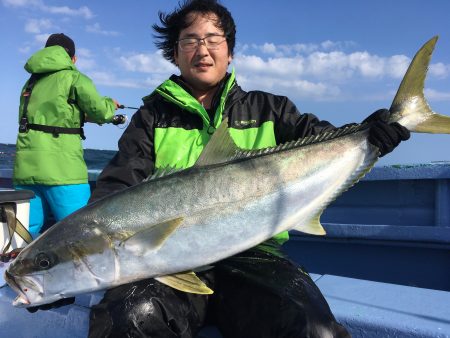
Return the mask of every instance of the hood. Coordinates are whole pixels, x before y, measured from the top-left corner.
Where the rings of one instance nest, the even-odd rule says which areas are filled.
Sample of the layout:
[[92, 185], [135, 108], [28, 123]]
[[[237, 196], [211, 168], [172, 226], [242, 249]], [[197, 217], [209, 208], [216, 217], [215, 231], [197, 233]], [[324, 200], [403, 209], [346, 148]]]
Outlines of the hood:
[[58, 46], [50, 46], [52, 47], [47, 47], [38, 51], [30, 57], [24, 67], [27, 72], [36, 74], [43, 73], [52, 72], [62, 70], [76, 70], [76, 68], [68, 54], [62, 47]]

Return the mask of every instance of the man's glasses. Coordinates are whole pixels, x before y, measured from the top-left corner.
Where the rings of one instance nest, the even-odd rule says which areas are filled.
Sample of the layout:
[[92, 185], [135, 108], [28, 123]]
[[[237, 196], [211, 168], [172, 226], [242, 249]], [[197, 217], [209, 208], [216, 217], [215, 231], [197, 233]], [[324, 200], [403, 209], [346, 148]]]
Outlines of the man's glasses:
[[180, 39], [177, 42], [181, 50], [185, 52], [191, 52], [196, 50], [199, 46], [202, 40], [205, 46], [209, 50], [217, 50], [220, 46], [227, 38], [223, 35], [210, 35], [204, 38], [197, 38], [193, 37]]

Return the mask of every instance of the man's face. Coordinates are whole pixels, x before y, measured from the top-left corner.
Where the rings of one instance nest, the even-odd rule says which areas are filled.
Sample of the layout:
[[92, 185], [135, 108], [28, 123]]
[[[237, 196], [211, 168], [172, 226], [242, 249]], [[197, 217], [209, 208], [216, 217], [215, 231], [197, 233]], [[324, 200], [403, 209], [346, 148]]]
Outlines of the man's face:
[[[225, 76], [228, 65], [231, 61], [231, 57], [229, 54], [227, 41], [224, 41], [213, 50], [206, 48], [205, 44], [201, 41], [197, 48], [191, 51], [182, 50], [179, 42], [175, 55], [175, 60], [185, 81], [195, 90], [204, 91], [213, 87]], [[197, 13], [188, 14], [188, 19], [195, 18], [192, 24], [188, 27], [180, 31], [179, 40], [186, 38], [204, 38], [213, 35], [219, 35], [223, 36], [224, 32], [215, 25], [218, 19], [216, 15], [211, 13], [204, 15]]]

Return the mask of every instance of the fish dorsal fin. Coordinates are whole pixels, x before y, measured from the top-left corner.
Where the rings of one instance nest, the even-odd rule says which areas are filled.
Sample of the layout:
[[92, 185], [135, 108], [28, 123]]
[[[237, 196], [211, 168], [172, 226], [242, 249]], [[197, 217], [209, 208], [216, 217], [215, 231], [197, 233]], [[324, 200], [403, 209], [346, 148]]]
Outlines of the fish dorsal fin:
[[156, 179], [162, 177], [170, 175], [180, 171], [184, 170], [183, 168], [163, 167], [162, 168], [158, 168], [150, 175], [145, 179], [142, 181], [144, 182]]
[[313, 235], [323, 235], [327, 234], [320, 222], [320, 217], [322, 213], [322, 209], [319, 214], [312, 218], [310, 222], [308, 224], [304, 225], [298, 225], [293, 228], [293, 230], [301, 231], [302, 232]]
[[185, 272], [181, 273], [163, 276], [155, 277], [156, 280], [177, 290], [189, 293], [202, 294], [211, 294], [214, 292], [201, 280], [200, 280], [194, 272]]
[[130, 237], [122, 241], [121, 245], [127, 250], [133, 252], [137, 255], [143, 255], [147, 251], [154, 251], [159, 249], [170, 236], [182, 223], [184, 219], [183, 217], [180, 217], [151, 226], [143, 230], [137, 232]]
[[325, 132], [315, 135], [311, 135], [297, 140], [291, 141], [284, 143], [271, 147], [253, 150], [248, 150], [238, 149], [235, 154], [230, 160], [235, 160], [249, 157], [258, 156], [274, 153], [281, 151], [302, 147], [317, 143], [323, 142], [335, 139], [340, 137], [359, 132], [368, 128], [367, 124], [350, 124], [335, 129], [330, 131]]
[[230, 160], [239, 150], [235, 143], [231, 137], [228, 130], [228, 118], [224, 118], [220, 125], [211, 137], [209, 141], [203, 150], [194, 167], [208, 166], [207, 165], [222, 163]]

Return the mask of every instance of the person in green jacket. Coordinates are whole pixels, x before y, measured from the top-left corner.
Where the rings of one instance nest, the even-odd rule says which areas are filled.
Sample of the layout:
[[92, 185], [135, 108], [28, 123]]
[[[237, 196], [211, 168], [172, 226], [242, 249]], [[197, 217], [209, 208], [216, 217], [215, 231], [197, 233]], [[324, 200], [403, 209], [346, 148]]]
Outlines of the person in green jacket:
[[98, 123], [115, 123], [114, 112], [118, 107], [118, 103], [111, 98], [100, 96], [91, 80], [86, 76], [78, 71], [75, 65], [77, 58], [75, 54], [75, 45], [72, 39], [62, 33], [50, 35], [44, 48], [32, 55], [25, 64], [25, 70], [32, 75], [21, 91], [19, 114], [19, 131], [16, 144], [16, 155], [13, 176], [13, 183], [16, 189], [34, 190], [36, 197], [30, 201], [30, 232], [35, 239], [52, 213], [54, 220], [58, 221], [86, 204], [90, 196], [87, 168], [83, 156], [82, 140], [84, 139], [82, 124], [86, 121]]
[[[181, 2], [179, 8], [168, 14], [160, 13], [161, 25], [153, 25], [159, 39], [156, 45], [162, 50], [164, 57], [178, 67], [181, 75], [173, 75], [143, 99], [144, 103], [135, 114], [119, 141], [119, 150], [100, 175], [89, 202], [94, 202], [110, 194], [138, 184], [159, 170], [167, 168], [188, 168], [193, 166], [222, 120], [227, 118], [230, 136], [239, 147], [245, 149], [260, 149], [337, 129], [332, 124], [313, 115], [300, 113], [292, 101], [286, 97], [260, 91], [245, 91], [237, 83], [234, 71], [228, 72], [235, 44], [236, 27], [230, 12], [215, 0], [193, 0]], [[126, 284], [107, 290], [99, 304], [91, 306], [89, 338], [111, 337], [194, 338], [204, 325], [216, 325], [224, 338], [327, 337], [349, 338], [348, 330], [336, 321], [323, 295], [307, 273], [283, 254], [282, 245], [288, 238], [288, 233], [282, 233], [269, 241], [216, 263], [195, 273], [215, 292], [211, 295], [200, 295], [181, 292], [163, 284], [152, 278]], [[380, 149], [381, 156], [393, 150], [409, 134], [400, 127], [379, 121], [370, 126], [371, 142]], [[47, 309], [70, 303], [73, 299], [66, 298], [51, 304], [27, 310]], [[370, 119], [377, 120], [385, 111], [373, 113]]]
[[[109, 194], [137, 184], [159, 169], [170, 168], [187, 168], [193, 166], [223, 118], [228, 118], [228, 130], [236, 145], [243, 149], [260, 149], [337, 129], [332, 124], [311, 114], [301, 114], [288, 98], [260, 91], [244, 91], [236, 82], [234, 71], [226, 72], [233, 57], [236, 30], [233, 18], [226, 8], [214, 0], [192, 0], [181, 3], [179, 8], [168, 14], [160, 13], [161, 25], [153, 25], [159, 39], [156, 44], [162, 51], [164, 57], [178, 67], [181, 75], [173, 75], [143, 99], [144, 103], [136, 113], [119, 141], [119, 150], [100, 175], [90, 201], [95, 201]], [[177, 337], [192, 338], [205, 325], [215, 325], [224, 337], [236, 338], [315, 337], [350, 337], [348, 330], [337, 322], [321, 292], [306, 272], [282, 253], [281, 246], [288, 238], [288, 233], [282, 233], [272, 239], [253, 248], [213, 264], [212, 268], [196, 273], [215, 292], [210, 296], [182, 293], [151, 278], [126, 284], [107, 290], [101, 302], [91, 308], [89, 337]], [[399, 125], [388, 125], [382, 118], [388, 111], [380, 110], [369, 116], [368, 120], [376, 121], [370, 128], [370, 142], [379, 148], [381, 157], [391, 151], [402, 141], [409, 137], [409, 132]]]

